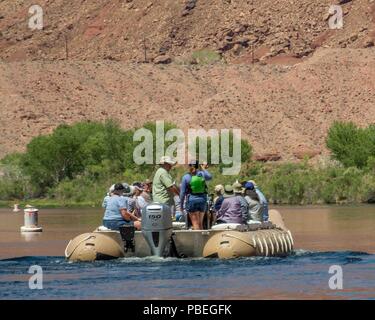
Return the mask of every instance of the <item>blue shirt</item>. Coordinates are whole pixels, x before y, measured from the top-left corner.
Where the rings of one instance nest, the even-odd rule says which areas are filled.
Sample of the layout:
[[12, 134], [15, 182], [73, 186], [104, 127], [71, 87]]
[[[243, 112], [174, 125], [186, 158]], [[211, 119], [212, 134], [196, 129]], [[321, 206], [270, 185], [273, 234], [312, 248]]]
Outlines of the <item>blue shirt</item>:
[[120, 210], [123, 209], [128, 209], [128, 199], [125, 197], [121, 197], [117, 195], [112, 195], [107, 201], [103, 220], [115, 220], [119, 221], [120, 220], [124, 220], [121, 214]]
[[262, 192], [257, 188], [255, 188], [255, 190], [259, 198], [261, 204], [263, 208], [263, 219], [264, 221], [268, 221], [269, 217], [268, 210], [268, 203], [266, 198]]
[[112, 197], [108, 195], [103, 199], [102, 206], [105, 210], [108, 202], [108, 200]]
[[220, 195], [216, 201], [214, 205], [214, 209], [216, 213], [217, 212], [219, 211], [224, 200], [224, 196], [222, 195]]
[[[182, 179], [180, 193], [180, 202], [182, 209], [184, 204], [185, 198], [188, 194], [188, 187], [191, 181], [191, 178], [193, 176], [189, 173], [187, 174], [185, 174]], [[206, 170], [199, 170], [195, 175], [203, 177], [205, 181], [209, 181], [212, 179], [212, 175]]]

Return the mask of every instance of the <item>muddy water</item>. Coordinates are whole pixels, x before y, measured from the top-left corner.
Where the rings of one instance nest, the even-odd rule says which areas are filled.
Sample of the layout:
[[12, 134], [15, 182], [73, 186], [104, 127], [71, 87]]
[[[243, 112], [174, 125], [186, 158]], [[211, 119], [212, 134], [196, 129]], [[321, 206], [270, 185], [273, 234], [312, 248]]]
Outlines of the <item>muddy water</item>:
[[[375, 206], [359, 206], [357, 207], [277, 207], [283, 216], [287, 226], [292, 232], [298, 249], [318, 251], [358, 251], [370, 253], [375, 253]], [[39, 218], [39, 225], [45, 229], [41, 234], [21, 234], [19, 229], [23, 224], [23, 212], [15, 213], [7, 209], [0, 209], [0, 259], [23, 256], [63, 256], [67, 241], [81, 233], [92, 231], [101, 223], [102, 209], [45, 209], [40, 211]]]
[[[14, 213], [6, 209], [0, 209], [0, 272], [0, 298], [77, 299], [115, 298], [138, 299], [160, 298], [171, 299], [270, 299], [318, 298], [329, 299], [375, 299], [375, 206], [360, 206], [356, 207], [279, 207], [287, 225], [294, 235], [296, 253], [288, 258], [262, 258], [240, 259], [230, 261], [195, 259], [182, 260], [170, 259], [121, 259], [109, 262], [81, 263], [67, 263], [63, 257], [68, 240], [81, 233], [91, 231], [101, 223], [102, 211], [97, 209], [45, 209], [40, 212], [39, 223], [44, 229], [43, 233], [23, 235], [19, 230], [23, 223], [23, 213]], [[42, 266], [44, 273], [44, 290], [28, 290], [28, 267], [35, 264]], [[331, 290], [328, 285], [330, 275], [327, 270], [333, 265], [338, 265], [342, 267], [344, 275], [344, 290]]]
[[333, 206], [331, 207], [289, 207], [291, 208], [284, 207], [278, 208], [282, 214], [286, 222], [287, 227], [291, 230], [296, 241], [296, 247], [302, 249], [318, 251], [360, 251], [370, 253], [375, 253], [375, 206], [368, 206], [346, 207]]

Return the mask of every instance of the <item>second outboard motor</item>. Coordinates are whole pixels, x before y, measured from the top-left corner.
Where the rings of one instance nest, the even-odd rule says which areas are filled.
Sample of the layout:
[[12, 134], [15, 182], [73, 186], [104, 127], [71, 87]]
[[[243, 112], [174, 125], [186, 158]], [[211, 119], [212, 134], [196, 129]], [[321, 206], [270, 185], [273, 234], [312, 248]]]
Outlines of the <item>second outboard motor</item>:
[[162, 257], [164, 256], [164, 251], [168, 245], [169, 245], [173, 230], [171, 210], [169, 206], [162, 204], [157, 203], [153, 203], [143, 208], [142, 213], [142, 231], [143, 235], [147, 242], [151, 250], [152, 255]]

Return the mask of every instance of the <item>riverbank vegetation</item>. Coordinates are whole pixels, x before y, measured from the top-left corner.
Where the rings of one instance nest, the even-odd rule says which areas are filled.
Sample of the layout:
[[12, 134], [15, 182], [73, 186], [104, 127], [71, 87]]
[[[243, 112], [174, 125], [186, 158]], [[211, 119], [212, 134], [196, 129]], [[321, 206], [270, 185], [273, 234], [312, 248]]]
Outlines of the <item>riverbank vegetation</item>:
[[[152, 165], [136, 165], [133, 161], [133, 150], [139, 142], [133, 142], [134, 130], [123, 130], [116, 122], [110, 121], [106, 123], [83, 122], [70, 126], [65, 125], [58, 127], [51, 135], [35, 137], [28, 145], [25, 153], [17, 153], [9, 155], [0, 161], [0, 206], [16, 203], [51, 207], [62, 206], [99, 206], [109, 186], [116, 182], [127, 182], [142, 181], [153, 176], [156, 167]], [[251, 160], [252, 148], [246, 141], [241, 141], [242, 149], [242, 168], [239, 176], [222, 176], [220, 166], [210, 166], [215, 179], [208, 185], [211, 191], [216, 184], [230, 184], [237, 180], [241, 181], [254, 179], [273, 204], [339, 204], [375, 202], [375, 127], [359, 128], [350, 123], [334, 123], [327, 136], [327, 146], [331, 150], [334, 161], [311, 165], [307, 159], [300, 163], [259, 163]], [[179, 182], [187, 168], [177, 166], [172, 172]], [[155, 124], [149, 123], [144, 126], [155, 134]], [[176, 127], [172, 124], [165, 124], [165, 131]]]

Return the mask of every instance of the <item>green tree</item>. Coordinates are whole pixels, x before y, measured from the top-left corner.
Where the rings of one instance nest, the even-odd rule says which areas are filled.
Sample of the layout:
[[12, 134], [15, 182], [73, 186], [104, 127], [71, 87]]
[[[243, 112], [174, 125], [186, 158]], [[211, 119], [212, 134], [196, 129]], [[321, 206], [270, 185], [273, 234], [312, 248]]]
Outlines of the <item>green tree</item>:
[[366, 167], [369, 158], [375, 155], [375, 126], [371, 126], [367, 128], [359, 128], [353, 123], [335, 122], [329, 130], [327, 140], [327, 146], [331, 151], [334, 158], [342, 163], [344, 166], [349, 167], [354, 166], [360, 168]]
[[105, 159], [113, 163], [111, 167], [115, 172], [121, 172], [125, 169], [127, 165], [131, 166], [131, 153], [132, 133], [122, 130], [117, 122], [109, 121], [104, 124], [93, 122], [85, 122], [76, 124], [71, 126], [65, 125], [58, 126], [51, 135], [35, 137], [28, 145], [26, 153], [24, 155], [21, 165], [24, 171], [31, 179], [32, 183], [40, 186], [41, 190], [51, 187], [66, 179], [72, 179], [79, 174], [83, 174], [89, 166], [101, 165]]

